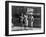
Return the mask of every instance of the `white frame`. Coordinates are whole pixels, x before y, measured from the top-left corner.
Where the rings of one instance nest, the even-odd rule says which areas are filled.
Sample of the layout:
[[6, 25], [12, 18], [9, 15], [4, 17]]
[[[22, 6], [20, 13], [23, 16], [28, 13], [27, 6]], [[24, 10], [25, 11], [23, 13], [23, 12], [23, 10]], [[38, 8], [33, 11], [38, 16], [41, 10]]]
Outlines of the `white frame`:
[[[9, 35], [14, 34], [22, 34], [33, 33], [40, 33], [44, 32], [44, 19], [43, 21], [44, 17], [43, 19], [44, 15], [44, 11], [43, 8], [44, 10], [44, 5], [40, 4], [33, 4], [21, 3], [11, 3], [10, 1], [9, 6]], [[12, 31], [12, 27], [11, 29], [12, 25], [11, 21], [12, 15], [12, 8], [11, 7], [14, 6], [28, 6], [37, 7], [41, 7], [41, 29], [34, 30], [22, 31]]]

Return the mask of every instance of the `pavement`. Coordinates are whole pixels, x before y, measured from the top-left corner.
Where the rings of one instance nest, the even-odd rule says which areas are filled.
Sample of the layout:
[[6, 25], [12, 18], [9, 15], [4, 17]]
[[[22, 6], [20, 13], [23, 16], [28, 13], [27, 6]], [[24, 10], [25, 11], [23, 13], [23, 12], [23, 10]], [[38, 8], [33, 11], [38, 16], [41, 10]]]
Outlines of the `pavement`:
[[12, 31], [16, 31], [27, 30], [32, 30], [41, 29], [39, 28], [28, 27], [14, 27], [13, 26]]

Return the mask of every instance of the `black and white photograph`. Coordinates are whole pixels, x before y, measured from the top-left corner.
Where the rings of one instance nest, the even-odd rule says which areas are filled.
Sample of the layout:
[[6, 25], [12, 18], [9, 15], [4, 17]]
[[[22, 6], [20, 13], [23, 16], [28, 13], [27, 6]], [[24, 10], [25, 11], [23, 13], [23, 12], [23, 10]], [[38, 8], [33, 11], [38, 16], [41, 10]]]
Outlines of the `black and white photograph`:
[[[40, 33], [44, 33], [44, 3], [39, 3], [41, 4], [37, 3], [29, 3], [25, 2], [27, 3], [20, 2], [22, 3], [18, 2], [10, 2], [6, 3], [7, 7], [6, 6], [7, 11], [5, 11], [9, 13], [6, 15], [7, 19], [6, 23], [7, 22], [8, 22], [7, 26], [9, 27], [7, 27], [8, 31], [8, 35], [23, 34], [30, 34], [28, 33], [33, 34], [37, 33], [35, 34]], [[7, 18], [7, 16], [8, 16], [8, 17]], [[6, 32], [7, 32], [7, 31], [6, 30]]]
[[12, 6], [12, 20], [11, 18], [12, 22], [12, 31], [16, 31], [23, 30], [30, 30], [37, 29], [41, 29], [41, 7], [30, 7], [26, 6], [28, 7], [24, 6]]

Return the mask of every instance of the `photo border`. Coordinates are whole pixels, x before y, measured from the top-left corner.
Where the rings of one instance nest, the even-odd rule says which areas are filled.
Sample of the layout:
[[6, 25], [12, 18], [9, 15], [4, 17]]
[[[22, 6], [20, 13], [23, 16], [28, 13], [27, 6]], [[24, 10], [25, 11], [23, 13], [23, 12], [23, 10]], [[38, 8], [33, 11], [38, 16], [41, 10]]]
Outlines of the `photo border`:
[[[13, 36], [24, 35], [29, 35], [40, 34], [45, 34], [45, 3], [41, 3], [33, 2], [28, 2], [16, 1], [5, 1], [5, 36]], [[44, 22], [44, 32], [42, 33], [33, 33], [21, 34], [15, 34], [9, 35], [9, 22], [8, 24], [9, 20], [9, 3], [22, 3], [33, 4], [42, 4], [44, 7], [44, 20], [43, 18]]]

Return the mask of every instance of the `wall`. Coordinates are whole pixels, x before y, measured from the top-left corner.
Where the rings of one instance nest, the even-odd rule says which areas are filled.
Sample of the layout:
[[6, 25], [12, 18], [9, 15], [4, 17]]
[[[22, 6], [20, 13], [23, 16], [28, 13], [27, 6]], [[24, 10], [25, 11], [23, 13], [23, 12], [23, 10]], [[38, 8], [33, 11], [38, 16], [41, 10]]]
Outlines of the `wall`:
[[[0, 0], [0, 37], [7, 37], [5, 36], [5, 2], [6, 0]], [[45, 32], [45, 34], [39, 34], [39, 35], [24, 35], [24, 36], [16, 36], [16, 37], [46, 37], [46, 32]], [[42, 2], [45, 3], [45, 5], [46, 5], [46, 0], [14, 0], [14, 1]], [[46, 21], [46, 17], [45, 17], [45, 21]], [[45, 9], [46, 9], [46, 6], [45, 6]], [[46, 25], [45, 25], [45, 28], [46, 28]], [[45, 30], [46, 31], [46, 29]], [[46, 13], [45, 13], [46, 14]], [[46, 15], [45, 15], [46, 16]], [[46, 23], [45, 24], [46, 24]], [[9, 37], [10, 37], [10, 36]], [[13, 36], [12, 37], [13, 37]], [[15, 36], [14, 37], [15, 37]]]

